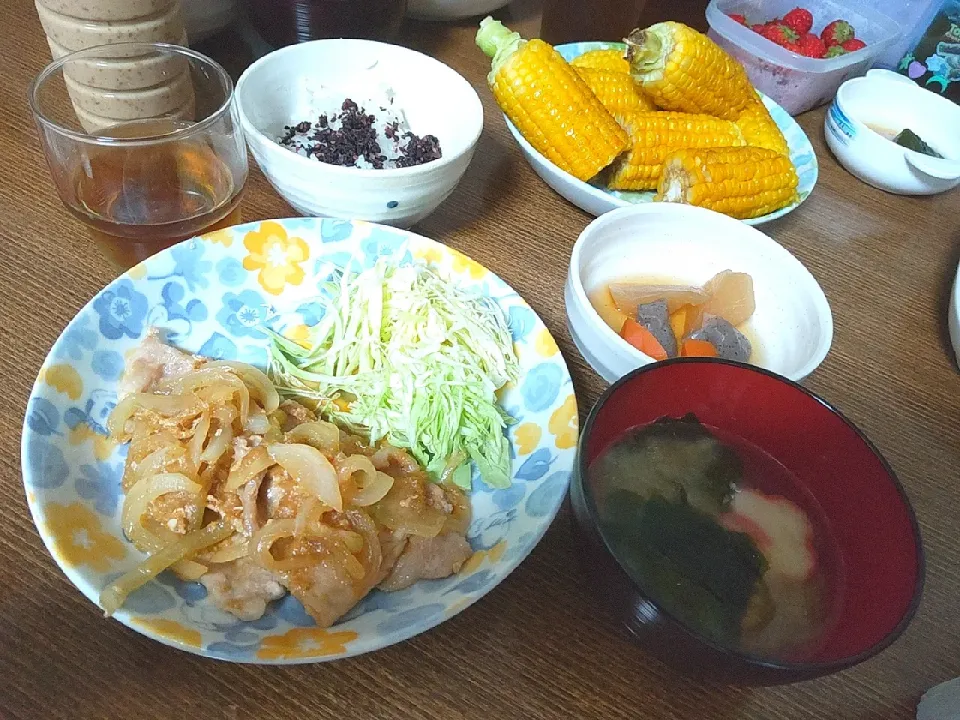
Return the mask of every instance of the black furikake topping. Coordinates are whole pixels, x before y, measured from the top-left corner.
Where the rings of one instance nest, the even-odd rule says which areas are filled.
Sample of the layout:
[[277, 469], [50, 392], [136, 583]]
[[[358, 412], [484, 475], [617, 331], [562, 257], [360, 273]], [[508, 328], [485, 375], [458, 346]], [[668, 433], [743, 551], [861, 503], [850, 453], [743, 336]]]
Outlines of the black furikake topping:
[[420, 165], [440, 158], [442, 154], [438, 138], [432, 135], [418, 136], [411, 132], [401, 132], [396, 121], [386, 123], [381, 130], [385, 142], [396, 146], [396, 158], [388, 158], [380, 143], [375, 115], [369, 114], [355, 102], [348, 98], [342, 104], [340, 114], [321, 114], [315, 123], [305, 120], [286, 127], [279, 144], [295, 152], [325, 163], [343, 166], [357, 166], [361, 157], [374, 169], [396, 168]]

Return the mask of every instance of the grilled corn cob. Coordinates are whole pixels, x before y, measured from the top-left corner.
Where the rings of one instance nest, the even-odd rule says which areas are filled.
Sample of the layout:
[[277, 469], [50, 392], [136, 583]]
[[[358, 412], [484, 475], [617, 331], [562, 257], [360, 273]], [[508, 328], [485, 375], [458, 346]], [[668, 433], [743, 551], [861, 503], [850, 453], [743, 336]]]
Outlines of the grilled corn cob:
[[627, 57], [633, 75], [653, 102], [664, 110], [706, 114], [732, 121], [737, 120], [743, 111], [757, 96], [742, 65], [706, 36], [683, 24], [675, 22], [662, 22], [643, 30], [634, 30], [627, 39]]
[[670, 112], [651, 112], [617, 116], [617, 120], [629, 133], [631, 144], [630, 149], [613, 163], [607, 183], [608, 188], [620, 190], [655, 190], [662, 175], [664, 160], [677, 148], [737, 147], [745, 144], [740, 131], [735, 123], [710, 116]]
[[655, 200], [684, 203], [704, 207], [741, 219], [754, 218], [773, 212], [795, 201], [798, 178], [794, 167], [788, 157], [768, 149], [740, 147], [716, 149], [682, 149], [673, 151], [665, 160]]
[[648, 100], [631, 76], [623, 73], [587, 68], [577, 67], [576, 71], [608, 111], [613, 114], [622, 113], [652, 111], [656, 109], [652, 102]]
[[571, 63], [574, 67], [591, 69], [604, 70], [629, 74], [630, 66], [624, 56], [624, 51], [617, 49], [598, 49], [588, 51], [574, 58]]
[[493, 61], [488, 81], [498, 104], [528, 142], [561, 169], [584, 181], [591, 178], [608, 165], [627, 147], [628, 139], [626, 134], [577, 73], [552, 46], [538, 39], [526, 41], [488, 16], [481, 22], [476, 43]]
[[747, 145], [772, 150], [781, 154], [789, 156], [789, 149], [783, 134], [774, 121], [766, 107], [758, 97], [755, 101], [749, 104], [736, 121], [743, 135]]

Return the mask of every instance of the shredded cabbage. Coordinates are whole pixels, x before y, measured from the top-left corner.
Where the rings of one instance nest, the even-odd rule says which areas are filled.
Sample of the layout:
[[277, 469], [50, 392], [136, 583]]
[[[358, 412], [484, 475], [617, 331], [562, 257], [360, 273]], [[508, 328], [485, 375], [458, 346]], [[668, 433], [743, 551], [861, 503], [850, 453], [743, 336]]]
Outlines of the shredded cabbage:
[[370, 268], [359, 273], [340, 273], [322, 286], [317, 300], [326, 310], [303, 345], [272, 332], [269, 371], [282, 395], [320, 400], [319, 412], [327, 419], [370, 437], [372, 443], [384, 438], [397, 447], [407, 449], [436, 480], [449, 477], [462, 488], [470, 489], [472, 460], [486, 484], [497, 489], [511, 486], [509, 445], [503, 430], [513, 420], [498, 406], [495, 391], [518, 377], [518, 362], [507, 323], [500, 308], [489, 298], [473, 295], [445, 281], [425, 265], [399, 264], [383, 257]]

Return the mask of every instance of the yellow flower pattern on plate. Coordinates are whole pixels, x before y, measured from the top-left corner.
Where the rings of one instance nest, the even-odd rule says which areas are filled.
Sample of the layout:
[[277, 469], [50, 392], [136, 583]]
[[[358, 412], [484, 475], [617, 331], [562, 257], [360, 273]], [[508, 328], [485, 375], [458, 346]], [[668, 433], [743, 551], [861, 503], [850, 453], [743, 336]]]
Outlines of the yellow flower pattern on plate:
[[200, 632], [194, 629], [188, 628], [176, 621], [163, 618], [148, 618], [139, 617], [130, 619], [130, 623], [136, 627], [175, 643], [193, 648], [200, 648], [202, 644], [202, 637]]
[[441, 265], [447, 254], [437, 247], [432, 247], [424, 249], [419, 249], [413, 252], [415, 257], [430, 265], [437, 266]]
[[473, 573], [481, 567], [486, 560], [495, 563], [499, 560], [507, 549], [507, 545], [506, 541], [501, 540], [488, 550], [479, 550], [474, 552], [461, 568], [459, 572], [460, 576], [467, 576]]
[[294, 628], [281, 635], [275, 635], [264, 637], [256, 654], [260, 660], [281, 660], [339, 655], [347, 652], [347, 644], [357, 639], [357, 633], [352, 631], [332, 631], [321, 628]]
[[559, 350], [556, 342], [549, 330], [545, 328], [537, 334], [534, 343], [535, 349], [540, 355], [546, 358], [551, 357], [556, 354]]
[[542, 429], [537, 425], [533, 423], [525, 423], [515, 428], [514, 435], [518, 455], [529, 455], [539, 444], [542, 434]]
[[304, 324], [297, 324], [286, 329], [283, 333], [284, 337], [308, 349], [310, 348], [310, 327]]
[[486, 276], [488, 271], [484, 266], [460, 252], [452, 249], [448, 249], [452, 257], [452, 268], [455, 273], [466, 273], [474, 280], [479, 280]]
[[76, 502], [69, 505], [50, 503], [44, 507], [46, 535], [52, 540], [54, 551], [64, 565], [75, 568], [86, 565], [101, 573], [105, 573], [111, 570], [114, 561], [122, 560], [126, 556], [127, 550], [125, 544], [118, 537], [103, 530], [99, 516], [83, 503]]
[[43, 378], [46, 383], [60, 392], [66, 394], [70, 399], [75, 400], [79, 399], [83, 392], [83, 382], [77, 370], [69, 365], [63, 364], [55, 364], [46, 368], [43, 374]]
[[549, 420], [548, 429], [555, 437], [555, 444], [558, 449], [567, 449], [575, 447], [578, 439], [579, 421], [577, 405], [575, 395], [571, 393], [560, 407], [553, 412]]
[[208, 242], [221, 244], [226, 247], [230, 247], [233, 241], [234, 231], [228, 228], [210, 232], [201, 236], [200, 239]]
[[71, 445], [80, 445], [87, 441], [92, 439], [94, 448], [94, 457], [101, 462], [107, 460], [111, 455], [117, 443], [109, 437], [98, 434], [85, 422], [81, 422], [69, 431], [69, 441]]
[[243, 260], [243, 268], [249, 271], [258, 271], [258, 282], [265, 291], [273, 295], [279, 295], [287, 285], [301, 285], [306, 274], [302, 265], [310, 256], [309, 247], [302, 238], [289, 236], [283, 225], [272, 221], [266, 221], [261, 224], [258, 230], [248, 232], [244, 239], [244, 245], [248, 253]]

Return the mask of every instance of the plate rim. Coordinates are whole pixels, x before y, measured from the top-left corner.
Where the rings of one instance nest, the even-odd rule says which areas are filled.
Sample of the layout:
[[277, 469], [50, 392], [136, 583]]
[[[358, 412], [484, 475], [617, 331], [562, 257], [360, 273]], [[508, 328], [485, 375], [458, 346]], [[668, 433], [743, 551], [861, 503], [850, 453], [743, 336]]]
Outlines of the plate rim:
[[[247, 665], [299, 665], [335, 661], [375, 652], [406, 641], [431, 630], [462, 612], [493, 591], [527, 559], [553, 524], [568, 494], [572, 475], [575, 470], [577, 448], [575, 444], [572, 448], [559, 449], [558, 459], [569, 456], [569, 461], [553, 472], [569, 467], [557, 498], [548, 508], [524, 551], [507, 560], [497, 559], [498, 578], [485, 588], [463, 596], [463, 602], [428, 619], [383, 635], [385, 642], [373, 642], [367, 647], [359, 646], [359, 637], [347, 644], [345, 652], [336, 654], [262, 659], [258, 657], [236, 656], [185, 643], [178, 638], [131, 622], [135, 615], [121, 608], [111, 617], [130, 630], [168, 646], [200, 657]], [[176, 248], [201, 241], [208, 233], [178, 242], [117, 275], [81, 306], [62, 329], [41, 362], [25, 403], [20, 442], [20, 466], [22, 487], [34, 527], [51, 559], [76, 589], [100, 611], [99, 592], [92, 582], [87, 581], [77, 567], [62, 563], [54, 549], [54, 536], [41, 530], [42, 508], [27, 479], [35, 476], [28, 462], [28, 441], [35, 433], [28, 425], [29, 411], [35, 399], [43, 395], [43, 372], [52, 362], [55, 352], [64, 341], [68, 330], [84, 315], [93, 311], [93, 305], [102, 294], [125, 279], [135, 284], [143, 280], [131, 276], [131, 272], [145, 262], [170, 253]], [[357, 228], [370, 227], [400, 237], [458, 253], [481, 268], [515, 294], [529, 310], [555, 343], [556, 338], [541, 316], [525, 298], [495, 272], [458, 249], [410, 230], [368, 221], [314, 216], [291, 216], [253, 220], [211, 232], [243, 233], [269, 222], [277, 223], [288, 229], [290, 223], [314, 222], [311, 239], [302, 238], [308, 245], [323, 244], [319, 239], [320, 228], [327, 222], [349, 224], [354, 232]], [[556, 361], [562, 365], [561, 387], [568, 380], [573, 398], [578, 439], [580, 434], [579, 403], [566, 358], [557, 343]], [[127, 545], [131, 545], [125, 537], [121, 539]], [[329, 627], [335, 632], [337, 623]]]

